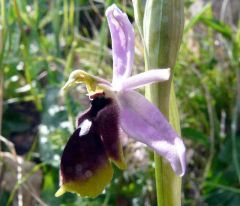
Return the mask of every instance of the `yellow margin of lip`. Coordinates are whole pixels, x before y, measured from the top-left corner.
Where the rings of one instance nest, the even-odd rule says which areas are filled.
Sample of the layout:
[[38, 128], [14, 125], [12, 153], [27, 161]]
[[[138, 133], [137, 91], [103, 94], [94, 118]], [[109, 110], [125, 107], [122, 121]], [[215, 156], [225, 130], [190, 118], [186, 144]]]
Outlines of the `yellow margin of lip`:
[[113, 170], [111, 165], [109, 161], [107, 161], [107, 163], [99, 168], [91, 174], [93, 175], [87, 179], [83, 180], [70, 181], [70, 182], [63, 183], [55, 194], [55, 197], [58, 197], [62, 195], [66, 192], [70, 192], [77, 193], [79, 196], [84, 197], [88, 197], [93, 198], [97, 196], [102, 193], [102, 192], [106, 186], [111, 180], [113, 176]]

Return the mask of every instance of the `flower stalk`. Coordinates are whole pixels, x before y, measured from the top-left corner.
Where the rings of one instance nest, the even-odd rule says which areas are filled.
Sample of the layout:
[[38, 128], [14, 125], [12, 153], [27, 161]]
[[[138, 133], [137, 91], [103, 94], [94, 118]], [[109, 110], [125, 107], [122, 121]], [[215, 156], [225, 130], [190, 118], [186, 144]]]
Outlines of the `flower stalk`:
[[[180, 126], [176, 101], [175, 97], [174, 86], [172, 82], [173, 73], [173, 69], [176, 62], [177, 55], [182, 37], [184, 21], [183, 4], [183, 0], [148, 0], [145, 5], [140, 6], [140, 0], [133, 0], [135, 18], [144, 42], [145, 66], [146, 71], [156, 68], [162, 68], [167, 67], [171, 68], [171, 75], [168, 81], [163, 82], [148, 86], [146, 89], [146, 97], [159, 108], [162, 113], [180, 136]], [[176, 206], [181, 205], [181, 178], [174, 173], [169, 163], [166, 161], [156, 153], [154, 153], [157, 200], [158, 206], [162, 206], [166, 205], [171, 206]]]

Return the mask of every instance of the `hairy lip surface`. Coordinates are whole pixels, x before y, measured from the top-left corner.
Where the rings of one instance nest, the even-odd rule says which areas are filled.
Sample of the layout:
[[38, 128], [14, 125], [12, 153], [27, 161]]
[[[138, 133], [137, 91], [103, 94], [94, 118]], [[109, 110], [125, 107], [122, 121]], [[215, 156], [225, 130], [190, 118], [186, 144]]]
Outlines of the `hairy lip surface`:
[[[95, 172], [98, 169], [109, 162], [109, 158], [116, 162], [121, 161], [121, 155], [119, 151], [120, 144], [119, 135], [119, 120], [118, 107], [111, 98], [106, 98], [103, 93], [102, 95], [96, 95], [95, 97], [91, 102], [91, 107], [87, 110], [81, 115], [77, 119], [77, 128], [74, 132], [69, 139], [65, 148], [63, 152], [60, 166], [61, 170], [61, 177], [62, 183], [77, 180], [86, 180], [90, 178]], [[86, 133], [84, 131], [81, 136], [81, 127], [86, 120], [89, 123], [90, 127]]]

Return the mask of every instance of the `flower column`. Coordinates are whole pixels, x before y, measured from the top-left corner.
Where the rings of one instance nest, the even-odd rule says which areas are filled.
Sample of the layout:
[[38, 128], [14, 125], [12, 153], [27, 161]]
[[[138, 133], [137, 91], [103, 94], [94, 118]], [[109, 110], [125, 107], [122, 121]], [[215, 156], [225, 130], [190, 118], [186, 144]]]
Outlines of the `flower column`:
[[[142, 5], [142, 0], [133, 0], [135, 18], [144, 42], [145, 60], [146, 71], [155, 68], [171, 68], [171, 77], [169, 81], [152, 85], [146, 89], [146, 95], [148, 99], [156, 105], [170, 122], [180, 136], [180, 129], [177, 106], [175, 100], [174, 87], [172, 83], [173, 70], [182, 37], [184, 22], [183, 0], [147, 0], [145, 5]], [[162, 159], [159, 155], [155, 153], [155, 162], [156, 170], [155, 168], [158, 206], [174, 206], [181, 205], [181, 177], [176, 176], [171, 167], [167, 162]]]

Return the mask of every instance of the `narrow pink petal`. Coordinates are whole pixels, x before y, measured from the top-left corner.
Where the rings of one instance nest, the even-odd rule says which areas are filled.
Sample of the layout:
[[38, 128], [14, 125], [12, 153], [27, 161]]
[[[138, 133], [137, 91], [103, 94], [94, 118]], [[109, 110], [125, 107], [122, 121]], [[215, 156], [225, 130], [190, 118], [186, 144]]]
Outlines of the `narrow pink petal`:
[[133, 27], [130, 22], [126, 14], [121, 11], [114, 3], [113, 5], [109, 7], [106, 11], [106, 15], [111, 35], [112, 43], [113, 66], [113, 85], [122, 78], [126, 78], [126, 77], [130, 76], [132, 68], [134, 57], [134, 32]]
[[155, 69], [144, 72], [130, 77], [123, 81], [121, 90], [128, 89], [135, 89], [146, 85], [147, 84], [155, 83], [158, 82], [162, 82], [168, 80], [170, 76], [170, 70], [169, 68], [167, 69]]
[[184, 175], [186, 167], [185, 152], [185, 147], [181, 139], [168, 122], [159, 110], [155, 106], [145, 99], [145, 97], [134, 91], [128, 90], [130, 91], [125, 91], [118, 94], [119, 103], [120, 107], [120, 123], [123, 130], [131, 137], [138, 141], [142, 142], [146, 144], [153, 149], [160, 155], [164, 157], [171, 165], [176, 174], [180, 176]]

